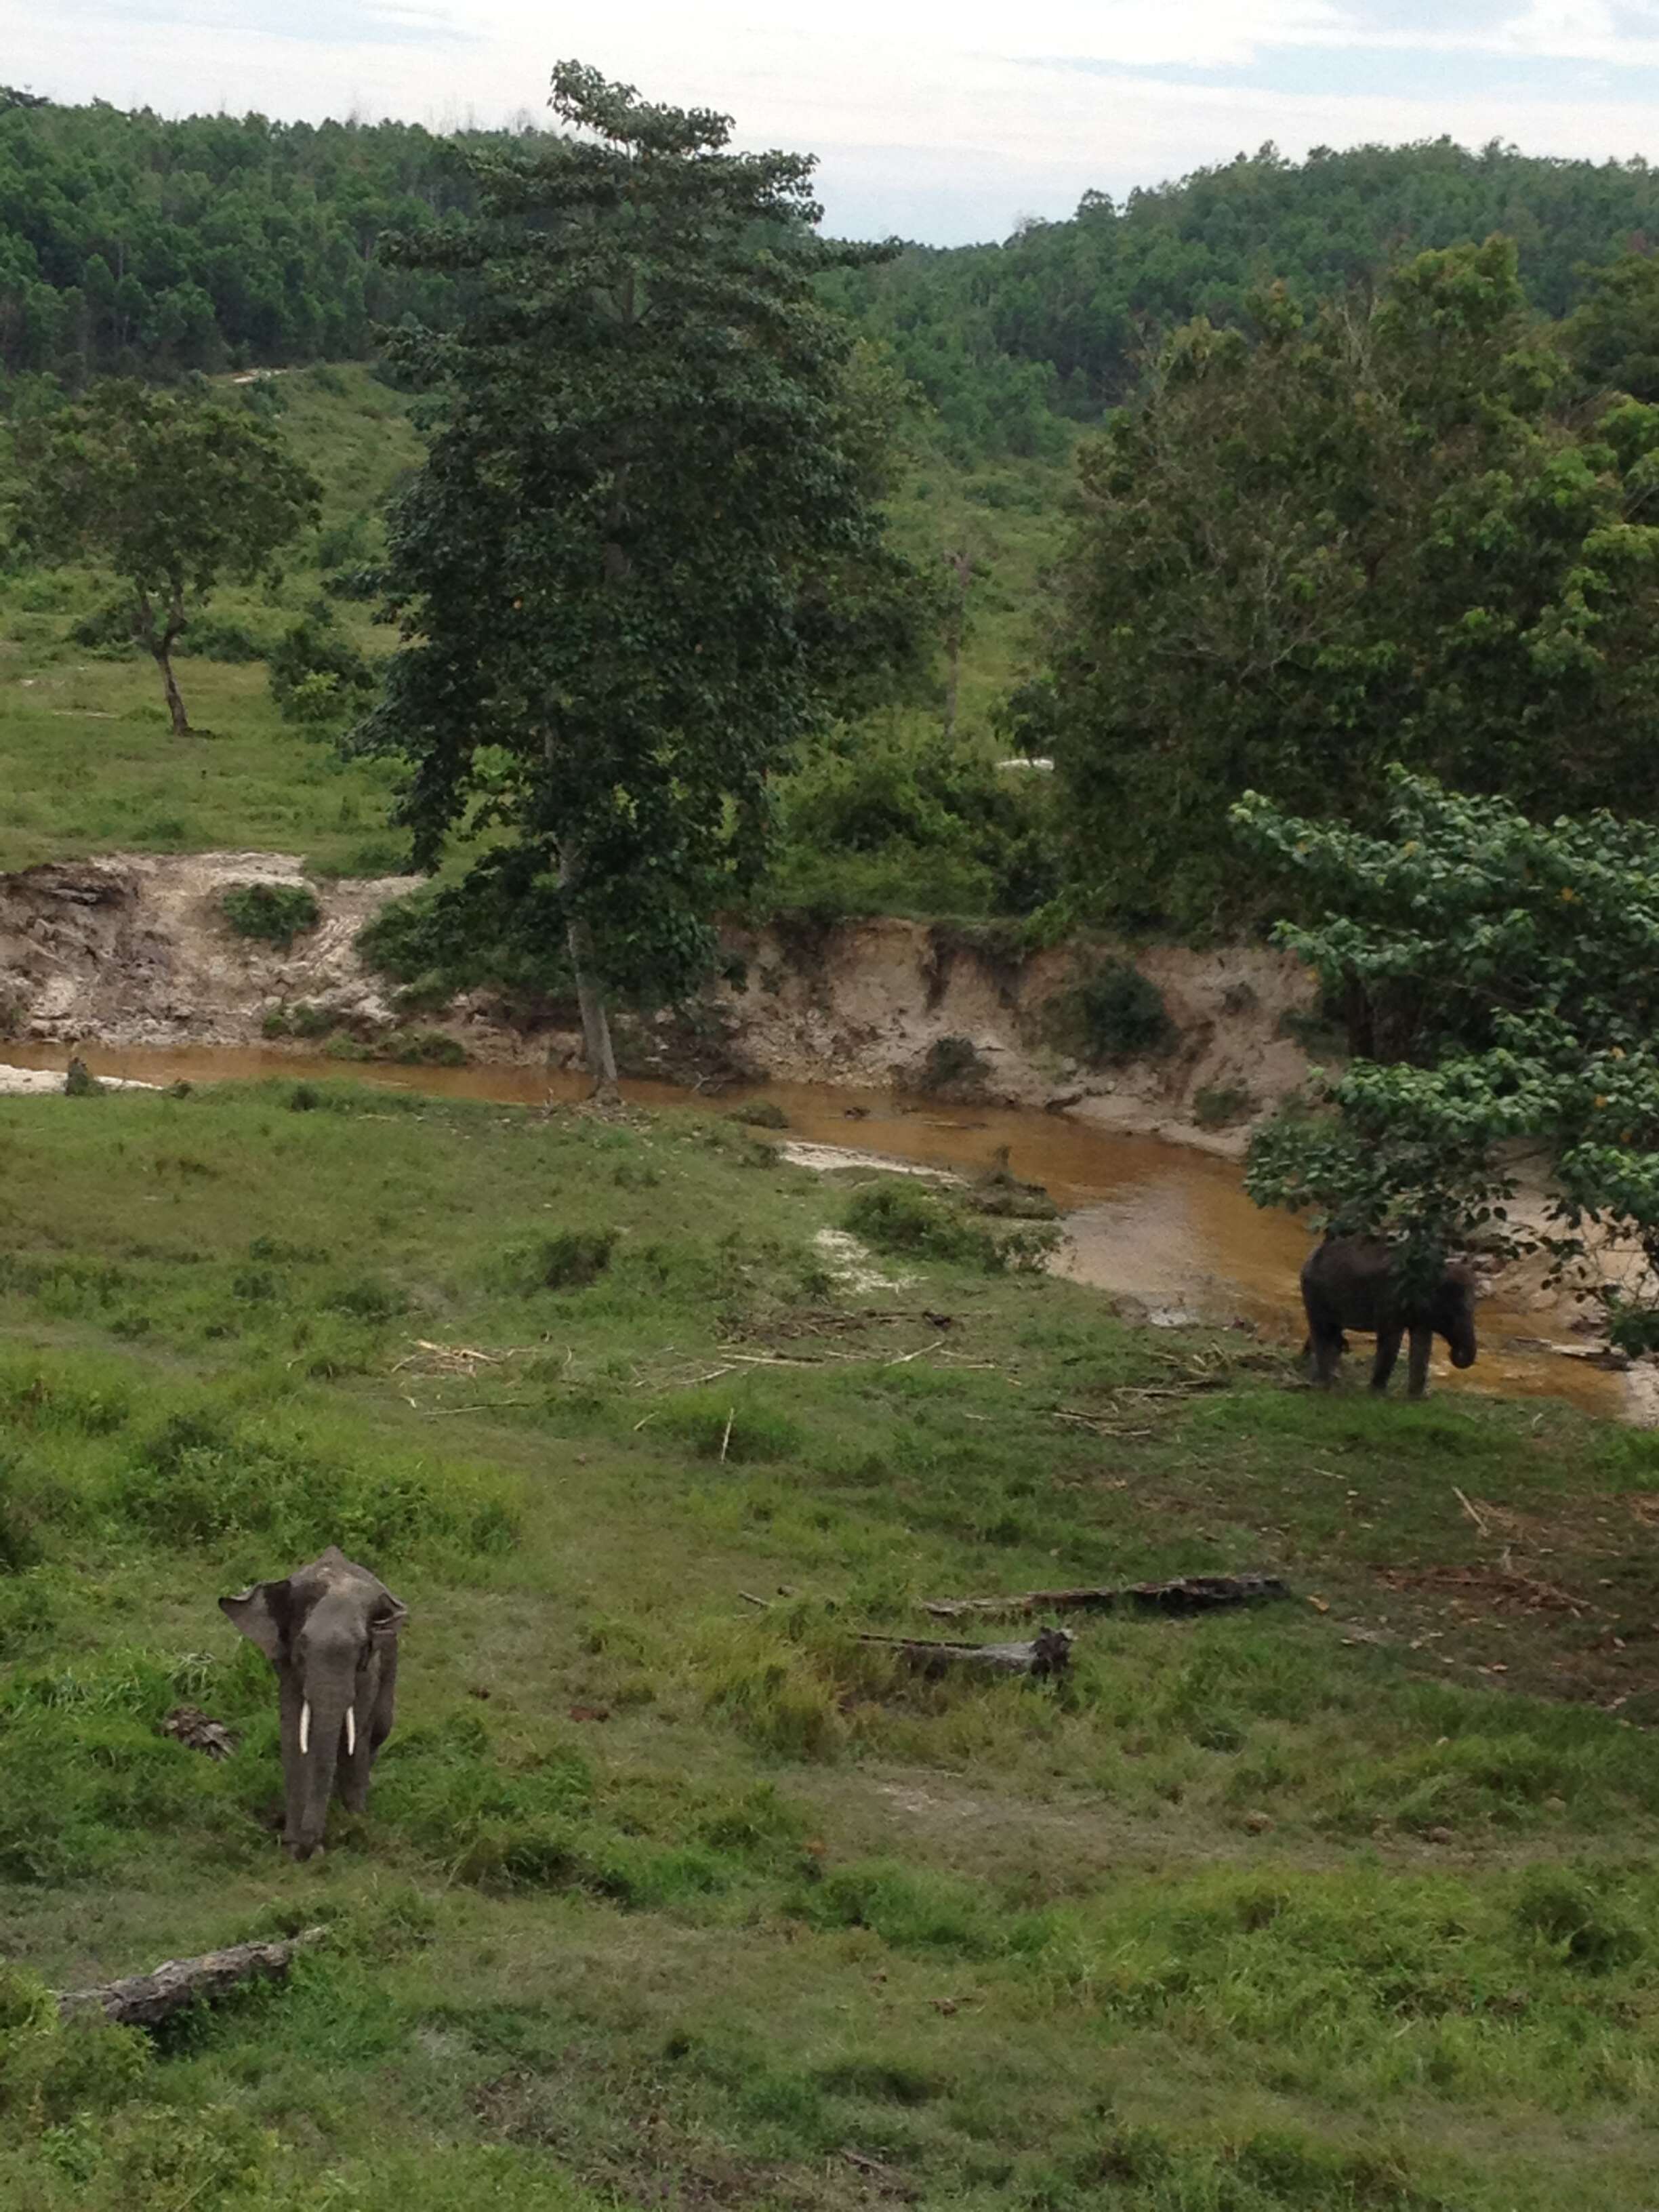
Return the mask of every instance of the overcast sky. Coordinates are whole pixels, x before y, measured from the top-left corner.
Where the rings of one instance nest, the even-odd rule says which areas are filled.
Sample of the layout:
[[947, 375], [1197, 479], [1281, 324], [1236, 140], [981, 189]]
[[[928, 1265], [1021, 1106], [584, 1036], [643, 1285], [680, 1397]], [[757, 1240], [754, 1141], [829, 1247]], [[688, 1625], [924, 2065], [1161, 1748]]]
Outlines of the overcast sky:
[[740, 144], [816, 151], [830, 229], [850, 236], [902, 235], [945, 243], [1006, 236], [1022, 216], [1069, 215], [1085, 188], [1122, 194], [1275, 139], [1284, 152], [1448, 134], [1468, 144], [1501, 137], [1532, 152], [1607, 157], [1659, 151], [1659, 0], [771, 0], [746, 6], [635, 0], [0, 0], [0, 77], [63, 100], [299, 117], [393, 115], [444, 127], [542, 112], [551, 63], [577, 58], [674, 104], [713, 106], [736, 117]]

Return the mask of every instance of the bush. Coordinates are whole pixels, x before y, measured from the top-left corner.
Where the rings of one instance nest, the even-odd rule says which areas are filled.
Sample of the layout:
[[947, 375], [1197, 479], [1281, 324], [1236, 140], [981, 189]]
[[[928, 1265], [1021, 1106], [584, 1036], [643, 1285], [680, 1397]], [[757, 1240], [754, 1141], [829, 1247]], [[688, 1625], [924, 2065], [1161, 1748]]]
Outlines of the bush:
[[134, 2092], [151, 2063], [150, 2045], [139, 2030], [113, 2025], [100, 2017], [60, 2018], [55, 1997], [43, 1983], [20, 1968], [0, 1966], [0, 2112], [12, 2123], [8, 2133], [64, 2123], [123, 2103]]
[[88, 650], [112, 655], [136, 651], [135, 611], [130, 595], [121, 594], [101, 602], [70, 626], [69, 636], [71, 642]]
[[953, 1035], [936, 1039], [927, 1049], [917, 1073], [921, 1089], [938, 1095], [977, 1096], [982, 1090], [990, 1068], [973, 1042], [966, 1037]]
[[781, 786], [784, 830], [775, 882], [780, 899], [796, 904], [823, 901], [843, 911], [1028, 914], [1054, 896], [1059, 886], [1058, 846], [1052, 828], [1052, 792], [1036, 787], [1048, 779], [1003, 775], [987, 751], [878, 717], [818, 751]]
[[890, 1254], [964, 1261], [994, 1272], [1001, 1266], [998, 1248], [991, 1234], [963, 1218], [953, 1207], [919, 1186], [914, 1179], [895, 1180], [871, 1186], [853, 1194], [844, 1215], [845, 1226], [878, 1250]]
[[521, 1295], [531, 1295], [544, 1290], [568, 1290], [588, 1287], [608, 1268], [618, 1234], [613, 1228], [601, 1231], [564, 1230], [510, 1249], [505, 1256], [505, 1271], [509, 1285]]
[[379, 1047], [377, 1056], [398, 1064], [458, 1066], [466, 1064], [468, 1055], [465, 1046], [455, 1037], [441, 1031], [412, 1030], [394, 1034]]
[[428, 1002], [441, 1003], [460, 991], [488, 986], [522, 994], [527, 1004], [569, 1003], [572, 987], [562, 918], [556, 895], [538, 884], [520, 882], [508, 869], [499, 882], [457, 885], [391, 900], [357, 934], [356, 947], [364, 962], [398, 982], [417, 988]]
[[313, 613], [291, 626], [268, 658], [270, 695], [285, 720], [313, 724], [349, 717], [362, 711], [374, 694], [380, 679], [373, 665], [352, 643], [333, 629], [331, 620], [321, 620]]
[[1174, 1042], [1176, 1031], [1158, 988], [1127, 961], [1109, 957], [1063, 997], [1056, 1009], [1060, 1026], [1080, 1055], [1096, 1066], [1110, 1066], [1164, 1052]]
[[928, 1257], [977, 1267], [988, 1273], [1039, 1269], [1062, 1239], [1059, 1230], [1044, 1223], [1000, 1237], [967, 1219], [951, 1205], [917, 1186], [915, 1180], [897, 1180], [861, 1189], [852, 1197], [843, 1218], [844, 1226], [879, 1251], [902, 1256]]
[[176, 650], [181, 656], [204, 658], [232, 664], [249, 664], [264, 658], [265, 646], [242, 625], [229, 620], [210, 617], [192, 621], [180, 635]]
[[1571, 1869], [1537, 1867], [1525, 1876], [1514, 1911], [1519, 1927], [1547, 1944], [1562, 1961], [1595, 1974], [1630, 1963], [1641, 1955], [1646, 1945], [1641, 1928], [1622, 1901], [1605, 1896], [1593, 1880]]
[[764, 1098], [743, 1103], [732, 1110], [728, 1118], [743, 1125], [780, 1131], [787, 1130], [790, 1126], [787, 1115], [776, 1103]]
[[322, 526], [317, 536], [317, 566], [325, 574], [364, 562], [369, 552], [368, 515], [358, 512], [344, 522]]
[[1212, 1130], [1231, 1127], [1249, 1118], [1255, 1109], [1256, 1100], [1246, 1086], [1231, 1085], [1203, 1087], [1195, 1091], [1193, 1103], [1194, 1118], [1200, 1128]]
[[432, 1540], [490, 1552], [512, 1540], [514, 1522], [498, 1477], [461, 1474], [450, 1463], [440, 1473], [420, 1460], [384, 1457], [368, 1464], [317, 1444], [301, 1430], [239, 1419], [218, 1407], [203, 1406], [174, 1411], [145, 1434], [107, 1480], [103, 1508], [131, 1530], [157, 1542], [184, 1547], [220, 1547], [240, 1536], [258, 1536], [278, 1555], [303, 1559], [333, 1541], [356, 1557], [381, 1558]]
[[296, 937], [313, 928], [320, 919], [320, 909], [313, 893], [303, 884], [255, 883], [230, 887], [221, 896], [221, 908], [231, 927], [240, 935], [269, 941], [286, 951]]

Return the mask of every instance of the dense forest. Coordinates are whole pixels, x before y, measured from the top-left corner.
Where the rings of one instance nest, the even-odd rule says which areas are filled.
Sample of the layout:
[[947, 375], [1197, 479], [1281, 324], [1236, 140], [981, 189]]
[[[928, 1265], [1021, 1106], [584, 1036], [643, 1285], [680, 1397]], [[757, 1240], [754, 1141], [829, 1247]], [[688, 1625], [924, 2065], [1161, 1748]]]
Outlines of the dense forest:
[[1659, 230], [1659, 176], [1642, 161], [1601, 163], [1532, 157], [1497, 143], [1474, 153], [1444, 140], [1413, 145], [1316, 150], [1298, 165], [1269, 147], [1176, 183], [1132, 192], [1121, 206], [1106, 195], [1086, 193], [1073, 219], [1024, 224], [1006, 243], [943, 251], [912, 248], [893, 263], [839, 279], [844, 303], [890, 345], [958, 436], [992, 449], [1036, 452], [1055, 438], [1055, 416], [1089, 421], [1131, 391], [1162, 334], [1199, 315], [1226, 326], [1241, 321], [1255, 289], [1279, 279], [1302, 307], [1352, 288], [1368, 288], [1388, 263], [1499, 233], [1516, 243], [1522, 281], [1534, 307], [1562, 316], [1583, 296], [1588, 269], [1646, 244]]
[[440, 308], [443, 287], [429, 277], [392, 270], [376, 258], [376, 241], [386, 229], [416, 230], [466, 209], [469, 188], [447, 141], [413, 124], [276, 123], [262, 117], [199, 116], [177, 121], [101, 105], [62, 107], [0, 87], [0, 375], [51, 374], [72, 386], [101, 372], [167, 376], [180, 371], [361, 357], [370, 349], [374, 327]]
[[[1090, 421], [1128, 392], [1163, 333], [1200, 314], [1224, 325], [1242, 319], [1253, 289], [1279, 277], [1302, 304], [1370, 282], [1390, 259], [1501, 232], [1517, 244], [1522, 282], [1534, 307], [1558, 317], [1577, 303], [1586, 270], [1659, 235], [1659, 179], [1645, 163], [1546, 160], [1496, 144], [1474, 153], [1445, 142], [1316, 153], [1295, 164], [1269, 148], [1177, 182], [1132, 192], [1122, 204], [1091, 191], [1070, 220], [1025, 224], [1006, 242], [946, 251], [910, 246], [894, 261], [824, 278], [837, 301], [890, 348], [963, 453], [1040, 455], [1065, 448], [1067, 421]], [[363, 357], [378, 325], [442, 314], [444, 278], [378, 260], [375, 241], [387, 229], [408, 233], [471, 211], [471, 188], [453, 142], [402, 122], [280, 124], [258, 115], [167, 118], [107, 106], [62, 106], [0, 87], [0, 380], [47, 373], [72, 386], [105, 371], [165, 376], [183, 370]], [[515, 143], [505, 134], [468, 134], [462, 145]]]

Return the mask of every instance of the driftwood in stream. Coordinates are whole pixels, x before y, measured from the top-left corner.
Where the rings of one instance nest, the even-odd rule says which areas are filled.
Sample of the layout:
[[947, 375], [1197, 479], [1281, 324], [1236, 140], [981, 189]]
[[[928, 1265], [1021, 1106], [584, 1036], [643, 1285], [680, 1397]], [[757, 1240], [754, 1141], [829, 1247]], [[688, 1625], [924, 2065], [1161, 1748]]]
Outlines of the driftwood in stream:
[[1021, 1594], [927, 1601], [922, 1609], [937, 1619], [1046, 1613], [1063, 1610], [1110, 1611], [1118, 1607], [1182, 1614], [1290, 1597], [1288, 1587], [1277, 1577], [1259, 1573], [1237, 1575], [1195, 1575], [1159, 1583], [1134, 1583], [1122, 1586], [1035, 1591]]
[[243, 1944], [192, 1958], [165, 1961], [151, 1972], [59, 1995], [58, 2002], [61, 2014], [100, 2010], [109, 2021], [125, 2025], [150, 2027], [192, 2002], [216, 1999], [247, 1980], [282, 1978], [297, 1952], [324, 1939], [326, 1930], [313, 1926], [291, 1939]]
[[893, 1650], [932, 1679], [952, 1668], [961, 1666], [988, 1672], [1022, 1674], [1041, 1680], [1064, 1671], [1069, 1664], [1072, 1638], [1063, 1629], [1045, 1628], [1030, 1642], [975, 1644], [862, 1634], [859, 1643]]

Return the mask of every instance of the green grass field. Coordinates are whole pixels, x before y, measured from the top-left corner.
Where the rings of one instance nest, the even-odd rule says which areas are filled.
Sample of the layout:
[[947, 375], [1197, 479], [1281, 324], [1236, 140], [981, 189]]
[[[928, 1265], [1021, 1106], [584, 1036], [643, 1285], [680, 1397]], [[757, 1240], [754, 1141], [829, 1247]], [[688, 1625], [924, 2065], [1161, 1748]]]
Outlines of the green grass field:
[[[387, 872], [406, 861], [406, 844], [386, 827], [393, 778], [383, 766], [343, 761], [330, 741], [283, 721], [269, 696], [264, 663], [183, 652], [174, 665], [195, 734], [173, 735], [156, 673], [146, 655], [77, 645], [70, 633], [111, 594], [110, 580], [76, 570], [0, 572], [0, 871], [102, 851], [270, 850], [295, 852], [327, 872]], [[214, 596], [207, 617], [215, 629], [240, 631], [252, 648], [268, 647], [319, 597], [330, 536], [374, 554], [382, 500], [420, 453], [406, 401], [358, 368], [326, 368], [283, 375], [282, 429], [325, 486], [322, 524], [296, 546], [274, 585], [227, 588]], [[362, 603], [341, 599], [333, 605], [339, 626], [365, 650], [387, 650], [390, 633], [374, 628]]]
[[[274, 584], [222, 590], [207, 611], [206, 651], [181, 653], [175, 668], [196, 733], [173, 737], [154, 667], [142, 653], [76, 643], [72, 632], [111, 596], [111, 581], [81, 571], [0, 570], [0, 872], [100, 851], [272, 850], [295, 853], [324, 873], [386, 873], [407, 865], [407, 841], [386, 827], [395, 777], [386, 765], [342, 759], [331, 738], [283, 721], [270, 696], [264, 659], [221, 657], [227, 632], [257, 654], [318, 602], [325, 574], [378, 556], [382, 502], [421, 454], [407, 400], [358, 368], [328, 367], [283, 374], [281, 429], [325, 487], [321, 524], [295, 546]], [[959, 726], [969, 744], [994, 754], [990, 714], [1021, 665], [1069, 477], [1066, 470], [1013, 462], [965, 472], [931, 457], [915, 469], [893, 505], [895, 537], [918, 562], [936, 566], [946, 550], [966, 550], [976, 564], [962, 674]], [[961, 868], [922, 869], [908, 849], [868, 862], [812, 854], [781, 879], [781, 895], [835, 901], [854, 908], [926, 910], [963, 899]], [[390, 651], [392, 636], [361, 600], [329, 600], [341, 630], [371, 655]], [[939, 711], [910, 708], [884, 720], [902, 744], [921, 742], [939, 727]]]
[[[975, 1257], [876, 1256], [902, 1285], [849, 1290], [816, 1237], [847, 1220], [849, 1186], [787, 1168], [732, 1122], [539, 1115], [362, 1089], [284, 1086], [0, 1103], [0, 2202], [36, 2212], [133, 2208], [955, 2207], [1215, 2212], [1634, 2208], [1649, 2201], [1658, 2142], [1654, 1602], [1659, 1442], [1545, 1406], [1318, 1397], [1243, 1336], [1130, 1330], [1094, 1294]], [[278, 1785], [270, 1676], [213, 1601], [339, 1540], [410, 1603], [398, 1724], [362, 1820], [336, 1820], [327, 1856], [291, 1866], [262, 1822]], [[1291, 1601], [1200, 1620], [1093, 1619], [1061, 1683], [921, 1681], [858, 1634], [933, 1633], [921, 1598], [1257, 1566], [1287, 1577]], [[57, 2027], [39, 1994], [315, 1922], [331, 1936], [291, 1977], [158, 2035]], [[242, 1748], [220, 1766], [156, 1731], [180, 1698], [233, 1724]]]

